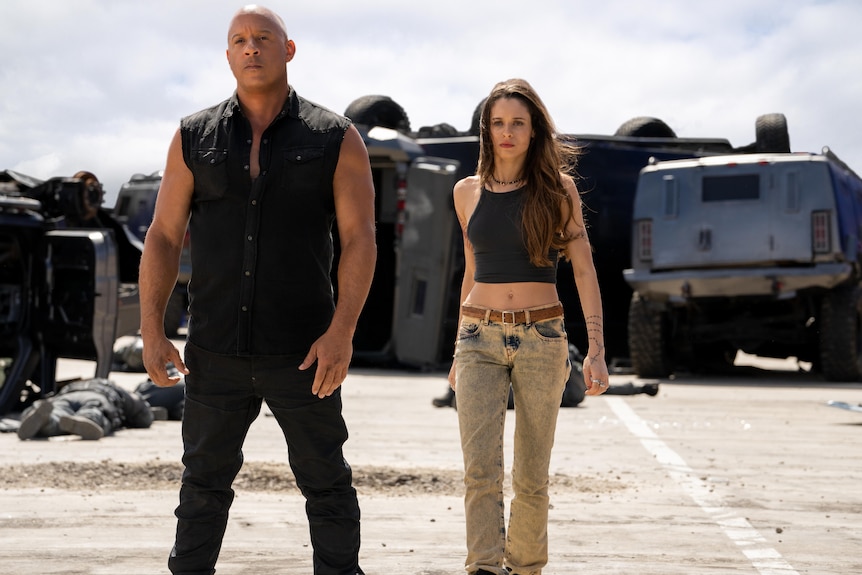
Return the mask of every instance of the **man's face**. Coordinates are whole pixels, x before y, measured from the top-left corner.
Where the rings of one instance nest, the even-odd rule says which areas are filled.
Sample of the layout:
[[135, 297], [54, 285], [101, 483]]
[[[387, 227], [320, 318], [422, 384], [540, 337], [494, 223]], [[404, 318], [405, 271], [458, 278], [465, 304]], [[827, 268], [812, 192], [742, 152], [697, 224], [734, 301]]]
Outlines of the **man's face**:
[[293, 41], [287, 39], [281, 27], [271, 19], [259, 14], [243, 14], [235, 17], [231, 24], [228, 34], [228, 47], [226, 53], [229, 64], [240, 88], [247, 90], [255, 90], [286, 82], [286, 73], [285, 64], [293, 58], [295, 47]]

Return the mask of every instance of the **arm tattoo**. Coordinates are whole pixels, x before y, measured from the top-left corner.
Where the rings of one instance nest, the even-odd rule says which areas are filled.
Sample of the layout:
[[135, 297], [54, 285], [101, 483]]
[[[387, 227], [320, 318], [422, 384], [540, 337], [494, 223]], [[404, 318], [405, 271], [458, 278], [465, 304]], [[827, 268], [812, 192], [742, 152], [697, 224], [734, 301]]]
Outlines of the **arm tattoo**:
[[586, 329], [589, 341], [596, 346], [596, 353], [588, 357], [592, 361], [596, 361], [600, 358], [604, 351], [603, 338], [603, 318], [599, 315], [590, 315], [585, 317]]

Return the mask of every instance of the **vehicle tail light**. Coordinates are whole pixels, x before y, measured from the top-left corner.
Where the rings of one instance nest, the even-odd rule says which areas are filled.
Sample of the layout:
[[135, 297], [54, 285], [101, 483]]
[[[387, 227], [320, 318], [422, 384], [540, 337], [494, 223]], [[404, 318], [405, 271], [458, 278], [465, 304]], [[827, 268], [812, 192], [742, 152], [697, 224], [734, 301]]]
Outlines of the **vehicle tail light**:
[[397, 242], [401, 239], [406, 221], [406, 206], [407, 184], [406, 178], [400, 176], [396, 184], [396, 214], [395, 237]]
[[822, 254], [831, 252], [831, 215], [830, 211], [813, 211], [811, 218], [811, 233], [812, 249], [815, 254]]
[[639, 261], [652, 261], [652, 220], [646, 220], [640, 220], [636, 222], [636, 239], [635, 252]]

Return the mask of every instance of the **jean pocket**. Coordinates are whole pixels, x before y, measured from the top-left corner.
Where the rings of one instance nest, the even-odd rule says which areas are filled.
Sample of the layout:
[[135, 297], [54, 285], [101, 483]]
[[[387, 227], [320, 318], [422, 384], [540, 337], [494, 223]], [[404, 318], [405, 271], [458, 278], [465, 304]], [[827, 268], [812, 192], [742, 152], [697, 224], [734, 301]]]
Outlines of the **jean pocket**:
[[481, 323], [475, 322], [462, 321], [459, 327], [458, 336], [458, 341], [470, 339], [478, 337], [481, 330]]
[[562, 318], [553, 318], [547, 320], [539, 321], [532, 324], [531, 329], [540, 339], [547, 341], [552, 341], [565, 340], [567, 336]]

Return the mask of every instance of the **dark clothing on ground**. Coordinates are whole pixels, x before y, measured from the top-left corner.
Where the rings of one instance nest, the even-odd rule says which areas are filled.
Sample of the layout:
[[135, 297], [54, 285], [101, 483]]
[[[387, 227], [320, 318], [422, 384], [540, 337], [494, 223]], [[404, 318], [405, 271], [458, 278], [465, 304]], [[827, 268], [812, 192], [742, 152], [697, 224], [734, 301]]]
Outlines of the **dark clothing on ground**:
[[155, 385], [152, 380], [148, 379], [136, 387], [135, 391], [149, 403], [153, 408], [164, 408], [169, 420], [181, 421], [183, 417], [185, 398], [185, 383], [181, 382], [171, 387], [160, 387]]
[[638, 385], [631, 382], [628, 382], [623, 384], [611, 385], [605, 393], [607, 395], [627, 395], [646, 394], [652, 396], [657, 395], [659, 388], [659, 383], [654, 383]]
[[342, 141], [350, 121], [298, 97], [292, 89], [282, 111], [260, 138], [260, 175], [252, 182], [249, 172], [252, 130], [235, 97], [181, 121], [183, 154], [195, 180], [190, 219], [193, 276], [189, 285], [190, 303], [189, 332], [184, 361], [187, 367], [185, 409], [183, 417], [184, 471], [179, 503], [176, 542], [168, 563], [174, 574], [213, 574], [234, 495], [231, 485], [243, 462], [242, 445], [264, 399], [286, 436], [289, 462], [306, 501], [316, 575], [354, 575], [362, 572], [358, 565], [360, 514], [350, 468], [341, 451], [348, 434], [341, 412], [341, 389], [322, 400], [311, 393], [316, 365], [302, 372], [298, 368], [312, 344], [328, 329], [335, 308], [330, 275], [333, 256], [331, 229], [334, 218], [333, 179]]
[[[61, 418], [66, 417], [81, 417], [93, 422], [107, 435], [122, 427], [137, 428], [147, 428], [153, 423], [153, 414], [150, 406], [138, 393], [131, 393], [105, 379], [92, 379], [92, 380], [72, 382], [62, 387], [57, 394], [41, 401], [51, 404], [51, 411], [34, 404], [22, 413], [19, 435], [22, 439], [63, 435], [69, 432], [61, 428]], [[30, 418], [39, 411], [40, 420], [36, 421]]]

